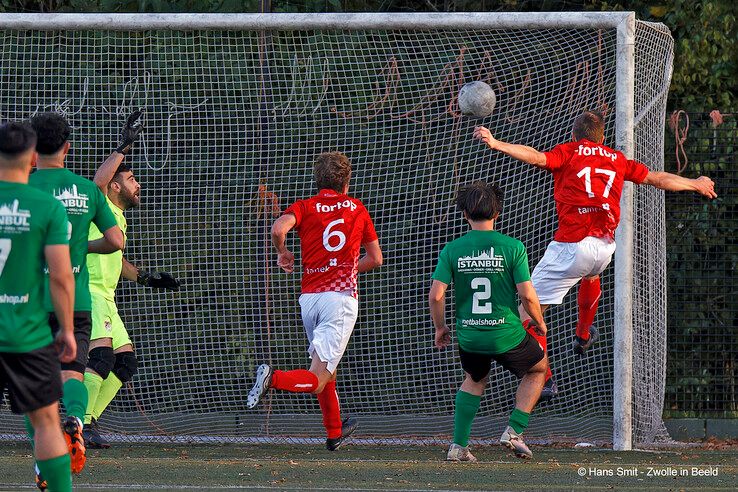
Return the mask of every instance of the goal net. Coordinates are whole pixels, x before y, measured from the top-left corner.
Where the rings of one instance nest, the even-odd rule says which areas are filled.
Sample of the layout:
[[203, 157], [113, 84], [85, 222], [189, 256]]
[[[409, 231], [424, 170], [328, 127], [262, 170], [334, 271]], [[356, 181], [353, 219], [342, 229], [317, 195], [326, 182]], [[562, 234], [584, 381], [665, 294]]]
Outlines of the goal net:
[[[414, 17], [407, 28], [395, 24], [405, 16], [323, 16], [345, 23], [332, 28], [309, 16], [270, 17], [266, 16], [84, 16], [56, 16], [44, 25], [11, 23], [1, 18], [0, 111], [3, 120], [26, 118], [40, 111], [59, 111], [73, 126], [69, 168], [89, 178], [115, 146], [119, 129], [133, 108], [146, 108], [145, 134], [128, 159], [141, 185], [141, 206], [126, 213], [129, 225], [126, 257], [142, 268], [171, 272], [184, 283], [180, 293], [153, 291], [123, 280], [117, 303], [140, 360], [140, 371], [100, 418], [100, 428], [115, 440], [313, 441], [324, 437], [317, 400], [309, 395], [271, 393], [256, 410], [247, 410], [244, 401], [258, 364], [267, 362], [281, 369], [302, 368], [309, 363], [298, 303], [300, 275], [279, 272], [268, 234], [273, 221], [291, 202], [315, 194], [311, 165], [319, 152], [339, 149], [351, 158], [354, 168], [350, 193], [364, 201], [375, 220], [386, 265], [360, 277], [360, 317], [339, 371], [338, 387], [343, 413], [359, 418], [357, 437], [374, 442], [446, 442], [452, 433], [454, 397], [463, 376], [456, 347], [436, 351], [427, 304], [430, 277], [442, 246], [468, 229], [453, 203], [459, 185], [477, 179], [497, 181], [507, 194], [498, 230], [524, 241], [533, 267], [541, 257], [557, 226], [550, 175], [483, 148], [472, 136], [474, 125], [486, 124], [498, 138], [545, 150], [570, 139], [572, 120], [586, 108], [606, 112], [607, 144], [616, 145], [618, 32], [610, 17], [593, 14], [445, 14]], [[534, 410], [527, 435], [532, 442], [565, 440], [612, 441], [613, 429], [615, 282], [615, 264], [603, 274], [603, 296], [595, 323], [602, 333], [601, 342], [582, 359], [571, 352], [576, 316], [576, 289], [547, 313], [551, 362], [560, 396]], [[632, 402], [634, 443], [647, 443], [667, 438], [661, 419], [665, 379], [665, 259], [663, 197], [659, 191], [637, 187], [634, 202], [633, 315]], [[635, 31], [634, 156], [656, 171], [663, 168], [663, 122], [672, 61], [673, 40], [665, 26], [637, 21]], [[512, 407], [517, 380], [495, 365], [473, 429], [473, 440], [497, 440]], [[455, 98], [462, 83], [483, 79], [497, 91], [497, 107], [490, 117], [479, 120], [460, 116]], [[0, 417], [6, 433], [22, 433], [22, 421], [9, 413], [5, 402]], [[183, 19], [225, 19], [225, 24], [200, 27]], [[299, 252], [294, 236], [288, 246]]]

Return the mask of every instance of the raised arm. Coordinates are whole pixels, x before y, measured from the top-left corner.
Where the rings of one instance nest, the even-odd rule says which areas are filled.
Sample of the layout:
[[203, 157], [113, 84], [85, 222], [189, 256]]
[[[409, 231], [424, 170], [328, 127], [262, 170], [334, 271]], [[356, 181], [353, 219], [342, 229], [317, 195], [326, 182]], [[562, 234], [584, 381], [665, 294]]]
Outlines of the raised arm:
[[516, 159], [543, 169], [546, 165], [546, 155], [531, 147], [517, 144], [512, 144], [500, 141], [494, 138], [489, 130], [485, 126], [480, 126], [475, 128], [473, 136], [484, 143], [493, 150], [497, 150], [506, 154]]
[[125, 243], [123, 234], [119, 227], [115, 225], [103, 232], [103, 237], [98, 239], [94, 240], [88, 242], [88, 253], [108, 254], [120, 250], [124, 249]]
[[709, 177], [701, 176], [695, 179], [686, 178], [666, 172], [649, 171], [642, 184], [646, 184], [668, 191], [692, 191], [711, 199], [718, 197], [714, 190], [714, 183]]
[[429, 295], [429, 305], [431, 317], [435, 328], [434, 344], [438, 349], [442, 349], [450, 344], [450, 331], [445, 319], [445, 296], [448, 285], [437, 280], [433, 280]]
[[516, 284], [517, 291], [523, 307], [526, 313], [531, 317], [533, 322], [537, 327], [540, 334], [544, 335], [547, 330], [539, 300], [531, 281], [527, 281]]
[[106, 196], [108, 192], [108, 187], [117, 170], [124, 158], [130, 151], [134, 142], [138, 139], [140, 134], [144, 127], [141, 118], [143, 114], [143, 110], [135, 110], [128, 118], [121, 133], [121, 141], [116, 149], [103, 163], [96, 172], [93, 180]]
[[294, 272], [294, 255], [286, 246], [286, 237], [290, 230], [294, 228], [297, 222], [295, 215], [288, 213], [278, 218], [274, 223], [271, 230], [272, 243], [278, 254], [278, 258], [277, 262], [278, 266], [288, 273]]
[[55, 343], [59, 352], [59, 359], [63, 362], [72, 362], [76, 355], [76, 343], [74, 335], [73, 314], [74, 304], [75, 282], [71, 267], [71, 261], [68, 245], [47, 245], [44, 249], [44, 254], [49, 270], [49, 289], [55, 313], [59, 322], [60, 330], [56, 337]]
[[369, 271], [382, 265], [383, 261], [383, 255], [378, 240], [376, 240], [363, 245], [366, 253], [358, 262], [358, 273]]

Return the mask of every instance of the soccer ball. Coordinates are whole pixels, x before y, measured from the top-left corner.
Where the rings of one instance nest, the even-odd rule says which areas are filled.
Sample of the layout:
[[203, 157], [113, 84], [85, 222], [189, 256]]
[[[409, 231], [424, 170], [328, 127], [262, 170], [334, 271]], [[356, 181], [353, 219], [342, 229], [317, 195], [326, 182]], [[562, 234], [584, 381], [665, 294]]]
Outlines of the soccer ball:
[[488, 117], [492, 112], [496, 103], [496, 95], [493, 89], [487, 83], [480, 81], [476, 81], [465, 84], [460, 90], [458, 96], [459, 107], [463, 115], [472, 116], [479, 118]]

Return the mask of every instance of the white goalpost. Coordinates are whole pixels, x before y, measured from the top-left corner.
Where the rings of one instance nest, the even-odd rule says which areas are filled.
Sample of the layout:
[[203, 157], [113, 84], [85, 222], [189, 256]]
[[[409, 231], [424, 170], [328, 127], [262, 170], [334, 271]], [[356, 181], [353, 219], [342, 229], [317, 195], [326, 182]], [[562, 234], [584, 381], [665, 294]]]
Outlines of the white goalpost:
[[[317, 403], [303, 395], [273, 395], [255, 411], [245, 410], [245, 397], [256, 366], [267, 361], [280, 368], [304, 367], [308, 358], [297, 305], [299, 275], [287, 276], [277, 271], [267, 235], [272, 221], [290, 202], [314, 194], [311, 171], [314, 156], [325, 150], [345, 151], [355, 165], [351, 193], [364, 201], [375, 220], [387, 262], [379, 271], [360, 277], [360, 318], [342, 366], [338, 386], [343, 410], [359, 417], [358, 437], [369, 442], [445, 441], [453, 428], [453, 395], [461, 379], [456, 350], [435, 351], [426, 299], [432, 267], [443, 244], [466, 229], [452, 202], [458, 185], [474, 179], [497, 180], [507, 195], [498, 229], [523, 241], [534, 267], [557, 228], [550, 176], [486, 150], [470, 137], [475, 125], [485, 124], [500, 138], [546, 150], [569, 139], [573, 118], [587, 108], [605, 112], [606, 142], [655, 170], [663, 170], [663, 124], [673, 58], [673, 40], [666, 26], [638, 21], [632, 12], [547, 13], [307, 14], [0, 14], [0, 118], [23, 119], [41, 111], [58, 111], [68, 118], [73, 129], [69, 168], [89, 178], [112, 149], [124, 117], [135, 108], [146, 108], [146, 131], [130, 158], [142, 187], [142, 207], [129, 213], [129, 257], [146, 267], [170, 270], [185, 281], [181, 293], [159, 293], [122, 283], [117, 302], [142, 364], [128, 392], [124, 389], [99, 421], [102, 429], [120, 440], [308, 441], [322, 435]], [[612, 444], [617, 451], [669, 439], [662, 422], [666, 351], [665, 232], [662, 192], [625, 185], [614, 265], [603, 274], [603, 297], [596, 321], [603, 339], [584, 359], [570, 353], [576, 315], [576, 291], [548, 312], [550, 358], [561, 395], [534, 411], [527, 435], [532, 442], [585, 440]], [[495, 439], [511, 406], [516, 380], [495, 367], [471, 436], [479, 443]], [[461, 85], [482, 79], [495, 89], [498, 101], [492, 116], [477, 120], [460, 115], [455, 97]], [[3, 410], [0, 419], [8, 433], [21, 432], [23, 422]]]

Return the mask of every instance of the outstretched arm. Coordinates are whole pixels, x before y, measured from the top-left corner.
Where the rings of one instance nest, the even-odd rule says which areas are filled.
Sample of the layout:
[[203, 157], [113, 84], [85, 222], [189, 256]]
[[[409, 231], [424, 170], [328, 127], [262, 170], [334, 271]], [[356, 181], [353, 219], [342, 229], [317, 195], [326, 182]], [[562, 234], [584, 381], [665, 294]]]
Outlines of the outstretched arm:
[[149, 272], [141, 270], [124, 258], [122, 258], [122, 274], [123, 278], [134, 281], [141, 285], [148, 287], [176, 291], [180, 290], [180, 282], [168, 273], [155, 271]]
[[522, 145], [506, 143], [495, 139], [487, 128], [483, 126], [475, 127], [473, 136], [484, 143], [490, 148], [504, 153], [516, 159], [535, 166], [542, 168], [546, 166], [546, 155], [531, 147]]
[[294, 272], [294, 255], [286, 246], [286, 237], [290, 230], [295, 227], [297, 221], [295, 215], [288, 213], [278, 218], [273, 224], [271, 232], [272, 243], [278, 254], [278, 266], [288, 273]]
[[116, 149], [103, 163], [96, 172], [93, 180], [106, 196], [108, 192], [108, 187], [117, 170], [124, 158], [130, 151], [134, 142], [138, 139], [140, 134], [144, 127], [141, 118], [143, 114], [143, 110], [135, 110], [128, 118], [121, 133], [121, 140], [119, 145]]
[[686, 178], [666, 172], [662, 172], [650, 171], [642, 183], [646, 184], [668, 191], [693, 191], [711, 199], [718, 197], [714, 190], [714, 183], [709, 177], [701, 176], [695, 179]]

